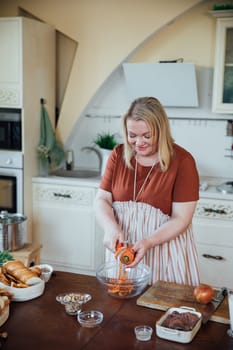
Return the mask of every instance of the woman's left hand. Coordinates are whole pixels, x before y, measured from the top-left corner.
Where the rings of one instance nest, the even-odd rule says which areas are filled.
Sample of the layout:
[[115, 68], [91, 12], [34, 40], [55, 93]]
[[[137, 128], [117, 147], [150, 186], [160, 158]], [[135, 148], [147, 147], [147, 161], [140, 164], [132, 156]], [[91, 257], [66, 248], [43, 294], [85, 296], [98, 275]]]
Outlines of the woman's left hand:
[[127, 265], [127, 267], [134, 267], [142, 260], [145, 255], [147, 251], [150, 247], [150, 243], [149, 243], [148, 239], [144, 239], [140, 241], [139, 241], [134, 244], [132, 248], [135, 253], [135, 257], [134, 261], [130, 264]]

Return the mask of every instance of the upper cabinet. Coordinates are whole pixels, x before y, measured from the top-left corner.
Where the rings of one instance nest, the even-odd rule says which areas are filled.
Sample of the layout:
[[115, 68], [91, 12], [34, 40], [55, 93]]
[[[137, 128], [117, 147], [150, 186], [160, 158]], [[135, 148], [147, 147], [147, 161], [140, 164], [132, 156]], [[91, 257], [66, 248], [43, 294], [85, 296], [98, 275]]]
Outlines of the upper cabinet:
[[0, 45], [1, 49], [0, 66], [0, 103], [1, 107], [21, 107], [22, 95], [21, 96], [22, 88], [21, 90], [22, 76], [22, 28], [21, 21], [17, 18], [8, 18], [6, 19], [1, 19], [0, 24]]
[[27, 229], [29, 240], [31, 233], [32, 203], [32, 187], [31, 178], [38, 175], [38, 160], [37, 147], [40, 139], [41, 97], [46, 101], [46, 105], [52, 122], [54, 121], [55, 103], [55, 52], [55, 29], [50, 25], [37, 20], [21, 17], [0, 17], [0, 109], [20, 109], [22, 122], [22, 143], [23, 165], [23, 179], [24, 213], [27, 217]]
[[39, 102], [38, 96], [44, 98], [49, 99], [49, 103], [54, 104], [54, 99], [46, 92], [54, 90], [55, 74], [55, 29], [49, 25], [36, 20], [22, 17], [1, 17], [0, 22], [0, 107], [5, 108], [26, 108], [26, 106], [35, 102]]
[[224, 18], [217, 18], [216, 35], [215, 61], [214, 74], [213, 93], [212, 108], [213, 112], [218, 113], [226, 113], [233, 114], [233, 17], [228, 17]]

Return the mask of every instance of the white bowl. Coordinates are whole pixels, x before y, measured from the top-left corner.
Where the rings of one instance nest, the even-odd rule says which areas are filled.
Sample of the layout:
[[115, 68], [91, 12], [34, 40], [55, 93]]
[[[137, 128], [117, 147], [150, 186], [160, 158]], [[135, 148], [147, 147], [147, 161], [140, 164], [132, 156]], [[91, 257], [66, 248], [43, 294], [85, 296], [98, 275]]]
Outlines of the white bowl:
[[24, 288], [19, 288], [11, 287], [0, 282], [0, 287], [5, 289], [11, 293], [13, 294], [12, 301], [25, 301], [33, 299], [38, 297], [43, 294], [45, 286], [45, 282], [43, 280], [39, 280], [41, 281], [31, 286]]
[[52, 275], [53, 271], [53, 267], [51, 265], [47, 264], [39, 264], [32, 267], [33, 268], [34, 268], [38, 267], [41, 271], [41, 275], [40, 277], [43, 281], [48, 282], [50, 279]]

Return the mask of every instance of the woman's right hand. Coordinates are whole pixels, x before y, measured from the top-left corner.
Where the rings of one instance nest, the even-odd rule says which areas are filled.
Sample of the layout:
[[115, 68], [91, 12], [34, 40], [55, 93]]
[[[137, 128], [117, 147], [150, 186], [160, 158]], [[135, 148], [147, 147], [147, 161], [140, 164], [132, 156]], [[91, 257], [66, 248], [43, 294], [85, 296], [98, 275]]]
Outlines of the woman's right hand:
[[109, 249], [113, 252], [115, 252], [116, 242], [119, 241], [120, 243], [123, 242], [124, 238], [123, 234], [116, 220], [112, 207], [112, 195], [110, 192], [100, 189], [98, 189], [95, 201], [96, 215], [99, 224], [104, 230], [104, 236], [103, 243], [105, 247]]
[[119, 243], [123, 243], [124, 241], [123, 233], [118, 231], [117, 234], [115, 230], [111, 231], [112, 230], [108, 230], [106, 231], [105, 232], [103, 242], [104, 246], [113, 252], [115, 252], [116, 248], [117, 240]]

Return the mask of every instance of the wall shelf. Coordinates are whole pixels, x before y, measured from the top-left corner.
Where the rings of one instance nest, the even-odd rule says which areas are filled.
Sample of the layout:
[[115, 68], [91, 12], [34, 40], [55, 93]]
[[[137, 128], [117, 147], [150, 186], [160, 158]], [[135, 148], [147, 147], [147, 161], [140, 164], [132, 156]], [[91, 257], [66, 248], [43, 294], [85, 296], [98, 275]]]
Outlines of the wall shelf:
[[220, 18], [221, 17], [233, 17], [233, 9], [228, 9], [230, 10], [217, 10], [209, 11], [210, 14], [214, 17]]
[[94, 118], [92, 119], [96, 118], [99, 119], [97, 118], [104, 119], [108, 119], [117, 118], [121, 118], [121, 116], [117, 115], [96, 115], [86, 114], [85, 117], [90, 118]]
[[[227, 121], [232, 121], [233, 123], [233, 115], [231, 120], [231, 118], [213, 118], [195, 117], [169, 117], [168, 115], [168, 119], [171, 120], [184, 120], [209, 121], [214, 121], [212, 122], [218, 121], [222, 121], [220, 122]], [[113, 118], [118, 119], [122, 117], [123, 116], [117, 115], [98, 115], [86, 114], [85, 116], [86, 118], [101, 119], [111, 119]]]

